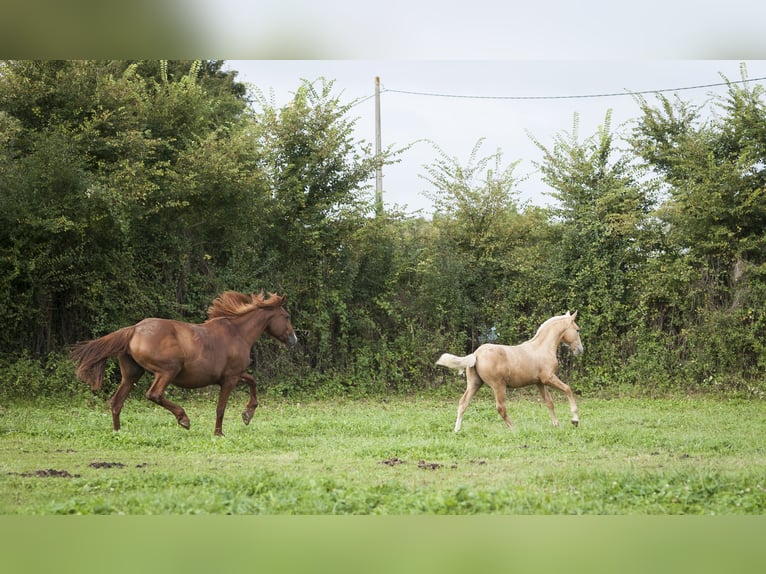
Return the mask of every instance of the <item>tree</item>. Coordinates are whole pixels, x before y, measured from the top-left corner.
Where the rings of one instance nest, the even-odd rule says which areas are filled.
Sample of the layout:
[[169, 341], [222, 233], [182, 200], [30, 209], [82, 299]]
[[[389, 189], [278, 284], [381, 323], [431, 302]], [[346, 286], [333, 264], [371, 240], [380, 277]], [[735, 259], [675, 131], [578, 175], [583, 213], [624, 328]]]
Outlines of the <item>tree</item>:
[[498, 312], [506, 292], [512, 290], [515, 279], [512, 262], [517, 259], [513, 256], [515, 222], [519, 217], [516, 188], [519, 180], [514, 173], [519, 161], [504, 165], [501, 151], [484, 157], [479, 156], [484, 139], [479, 139], [475, 145], [465, 166], [458, 158], [451, 158], [437, 146], [440, 158], [426, 168], [427, 176], [423, 177], [434, 188], [429, 194], [435, 208], [433, 222], [438, 234], [430, 260], [435, 267], [430, 270], [431, 285], [424, 286], [425, 292], [435, 298], [431, 305], [434, 313], [440, 308], [447, 329], [462, 332], [466, 335], [466, 346], [471, 350], [500, 319]]
[[666, 240], [658, 257], [669, 261], [678, 285], [673, 297], [665, 302], [666, 312], [680, 318], [668, 323], [675, 327], [679, 347], [691, 378], [698, 380], [713, 380], [723, 372], [735, 372], [748, 376], [763, 370], [763, 330], [766, 325], [766, 317], [759, 302], [764, 294], [766, 254], [766, 110], [763, 86], [729, 83], [727, 95], [714, 99], [718, 111], [703, 120], [702, 109], [692, 107], [679, 100], [658, 96], [659, 106], [653, 107], [644, 99], [640, 100], [643, 114], [633, 132], [632, 143], [638, 155], [661, 176], [666, 188], [667, 199], [656, 214], [667, 228]]
[[563, 304], [570, 308], [579, 308], [587, 319], [593, 337], [624, 333], [634, 320], [631, 310], [635, 304], [642, 266], [647, 254], [647, 237], [652, 230], [649, 216], [652, 206], [652, 196], [638, 169], [634, 166], [630, 154], [616, 157], [610, 110], [597, 134], [579, 142], [577, 114], [571, 132], [557, 135], [551, 150], [532, 138], [545, 155], [540, 167], [544, 180], [553, 190], [550, 194], [559, 202], [552, 210], [553, 222], [560, 230], [560, 243], [553, 260], [559, 291], [566, 294]]
[[258, 216], [251, 224], [254, 239], [252, 255], [246, 266], [253, 271], [252, 281], [260, 285], [267, 283], [290, 293], [295, 324], [309, 334], [304, 349], [309, 352], [311, 365], [318, 368], [340, 364], [347, 359], [351, 311], [348, 304], [353, 301], [360, 263], [359, 237], [371, 211], [370, 180], [375, 168], [375, 158], [369, 143], [354, 140], [355, 119], [349, 116], [353, 103], [342, 103], [333, 92], [333, 83], [321, 79], [315, 82], [304, 81], [289, 104], [280, 109], [275, 108], [262, 95], [256, 101], [260, 109], [255, 112], [252, 126], [257, 148], [257, 168], [260, 183], [267, 192], [257, 199]]
[[[214, 217], [198, 200], [203, 192], [193, 185], [196, 175], [224, 157], [241, 158], [243, 153], [222, 152], [228, 141], [238, 141], [241, 150], [244, 101], [237, 85], [214, 63], [191, 63], [184, 75], [170, 77], [161, 70], [178, 69], [177, 63], [158, 63], [159, 74], [141, 75], [142, 63], [83, 61], [13, 61], [0, 64], [0, 117], [8, 130], [0, 151], [3, 184], [0, 241], [2, 268], [2, 313], [13, 334], [5, 349], [30, 349], [42, 354], [69, 342], [131, 322], [148, 314], [182, 315], [193, 307], [195, 318], [214, 293], [205, 281], [191, 285], [209, 261], [225, 251], [214, 240], [227, 237], [226, 231], [245, 210], [234, 210], [230, 201], [226, 218]], [[245, 173], [217, 180], [242, 194]], [[204, 70], [207, 85], [222, 85], [211, 98], [197, 81]]]

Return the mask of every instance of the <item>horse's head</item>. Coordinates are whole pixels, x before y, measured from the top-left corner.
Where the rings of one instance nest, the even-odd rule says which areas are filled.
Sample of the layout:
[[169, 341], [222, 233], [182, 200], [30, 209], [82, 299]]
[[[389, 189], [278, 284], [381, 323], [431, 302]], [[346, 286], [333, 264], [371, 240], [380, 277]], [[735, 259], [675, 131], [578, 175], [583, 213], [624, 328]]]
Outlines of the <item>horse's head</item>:
[[560, 341], [567, 346], [568, 346], [575, 356], [580, 354], [585, 350], [580, 339], [579, 330], [580, 332], [579, 326], [576, 324], [575, 319], [577, 315], [577, 310], [571, 315], [568, 310], [565, 316], [568, 320], [568, 324], [562, 334]]
[[265, 329], [266, 333], [285, 344], [288, 348], [296, 345], [298, 340], [290, 320], [290, 316], [283, 306], [286, 296], [282, 296], [282, 302], [279, 306], [275, 308], [268, 321]]

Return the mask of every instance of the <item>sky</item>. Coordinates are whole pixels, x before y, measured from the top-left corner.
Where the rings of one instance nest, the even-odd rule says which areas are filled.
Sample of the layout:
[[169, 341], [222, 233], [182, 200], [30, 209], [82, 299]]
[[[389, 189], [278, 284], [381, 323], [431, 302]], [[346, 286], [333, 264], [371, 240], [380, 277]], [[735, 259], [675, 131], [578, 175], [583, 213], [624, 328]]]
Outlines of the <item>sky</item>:
[[766, 4], [750, 0], [643, 0], [639, 2], [621, 2], [613, 0], [536, 0], [532, 2], [514, 2], [495, 0], [391, 0], [372, 2], [361, 0], [214, 0], [185, 0], [185, 10], [175, 10], [176, 19], [204, 20], [206, 33], [195, 34], [195, 41], [211, 47], [217, 53], [248, 50], [259, 58], [318, 59], [358, 58], [429, 59], [450, 60], [471, 58], [475, 60], [498, 59], [535, 60], [567, 59], [700, 58], [764, 57], [763, 24]]
[[[611, 124], [614, 134], [629, 133], [630, 123], [640, 116], [638, 103], [628, 92], [666, 91], [664, 95], [700, 105], [728, 92], [726, 86], [691, 88], [719, 83], [742, 80], [741, 65], [745, 63], [748, 79], [765, 78], [757, 83], [766, 85], [766, 60], [390, 60], [227, 60], [224, 68], [238, 71], [238, 79], [264, 92], [278, 107], [286, 104], [304, 79], [312, 81], [322, 78], [334, 81], [333, 92], [345, 102], [361, 101], [349, 113], [357, 121], [355, 139], [375, 144], [374, 88], [376, 75], [381, 83], [381, 136], [383, 148], [409, 148], [400, 155], [400, 162], [383, 168], [383, 196], [386, 206], [398, 206], [408, 213], [430, 215], [433, 205], [423, 193], [430, 190], [426, 169], [441, 157], [430, 141], [461, 165], [468, 165], [473, 148], [483, 138], [478, 157], [483, 158], [501, 151], [504, 166], [520, 161], [513, 173], [522, 180], [518, 185], [519, 202], [546, 206], [554, 202], [534, 163], [542, 161], [542, 153], [531, 137], [551, 149], [557, 134], [572, 134], [574, 117], [577, 113], [579, 142], [595, 134], [611, 109]], [[649, 103], [657, 102], [655, 94], [644, 95]], [[375, 178], [370, 181], [372, 198]], [[712, 111], [715, 107], [708, 102], [705, 107]]]
[[[739, 63], [746, 60], [750, 78], [766, 78], [765, 3], [745, 0], [649, 0], [622, 2], [611, 0], [536, 0], [532, 2], [431, 0], [371, 2], [363, 0], [147, 0], [117, 3], [95, 0], [9, 0], [0, 19], [0, 56], [7, 58], [224, 58], [241, 79], [265, 91], [273, 90], [276, 105], [285, 105], [302, 80], [334, 79], [336, 91], [349, 102], [368, 97], [355, 107], [359, 140], [374, 142], [374, 77], [382, 79], [381, 120], [383, 148], [412, 146], [400, 156], [401, 162], [383, 169], [384, 203], [427, 213], [431, 206], [422, 192], [428, 190], [424, 169], [439, 157], [429, 140], [464, 166], [477, 142], [484, 137], [480, 158], [501, 151], [507, 164], [520, 160], [514, 174], [526, 178], [519, 186], [519, 201], [547, 206], [552, 200], [535, 167], [542, 155], [528, 134], [550, 148], [556, 135], [571, 131], [575, 112], [579, 115], [580, 140], [595, 134], [610, 108], [615, 131], [638, 116], [638, 105], [630, 95], [595, 98], [561, 98], [633, 91], [670, 90], [721, 82], [720, 72], [732, 80], [740, 80]], [[725, 87], [678, 91], [684, 101], [703, 103], [712, 93], [725, 94]], [[482, 97], [458, 98], [402, 94], [406, 91]], [[555, 99], [491, 99], [527, 96]]]

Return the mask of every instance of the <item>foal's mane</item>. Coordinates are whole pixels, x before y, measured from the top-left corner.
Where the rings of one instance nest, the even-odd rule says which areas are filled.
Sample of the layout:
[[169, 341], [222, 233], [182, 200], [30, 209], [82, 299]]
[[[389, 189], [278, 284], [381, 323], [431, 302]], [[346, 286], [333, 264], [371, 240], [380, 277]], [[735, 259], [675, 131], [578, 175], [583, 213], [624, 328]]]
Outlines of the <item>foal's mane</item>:
[[280, 296], [275, 293], [270, 293], [268, 298], [265, 298], [263, 292], [256, 294], [246, 294], [234, 291], [227, 291], [222, 293], [216, 298], [208, 309], [207, 313], [210, 320], [222, 317], [234, 317], [242, 315], [259, 308], [276, 308], [282, 306], [286, 297], [285, 295]]
[[540, 334], [545, 330], [553, 323], [557, 321], [571, 317], [571, 315], [563, 314], [565, 315], [554, 316], [548, 319], [541, 324], [534, 336], [531, 340], [537, 339]]

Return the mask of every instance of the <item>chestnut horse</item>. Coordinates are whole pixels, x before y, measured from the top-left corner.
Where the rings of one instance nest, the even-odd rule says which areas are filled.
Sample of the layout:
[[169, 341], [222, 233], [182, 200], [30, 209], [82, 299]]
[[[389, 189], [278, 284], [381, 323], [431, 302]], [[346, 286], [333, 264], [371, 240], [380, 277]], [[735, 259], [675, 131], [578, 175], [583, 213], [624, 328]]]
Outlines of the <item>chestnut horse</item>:
[[120, 430], [120, 412], [132, 387], [147, 370], [155, 376], [146, 394], [148, 399], [164, 407], [174, 414], [179, 424], [188, 430], [190, 422], [185, 410], [162, 396], [169, 383], [184, 388], [199, 388], [214, 384], [221, 385], [216, 411], [215, 435], [222, 435], [222, 421], [229, 396], [240, 379], [249, 385], [250, 397], [242, 416], [244, 424], [249, 424], [257, 404], [255, 378], [245, 372], [250, 362], [250, 351], [255, 342], [264, 332], [292, 348], [298, 341], [284, 306], [286, 297], [272, 293], [267, 299], [261, 294], [247, 295], [230, 290], [221, 294], [208, 309], [208, 320], [201, 324], [193, 324], [167, 319], [147, 318], [132, 326], [126, 327], [98, 339], [77, 344], [70, 353], [77, 365], [76, 374], [95, 391], [103, 385], [106, 360], [111, 357], [118, 357], [122, 379], [110, 401], [114, 431]]
[[554, 404], [547, 387], [553, 387], [564, 392], [569, 401], [573, 426], [579, 426], [578, 409], [571, 388], [556, 376], [558, 367], [557, 350], [560, 343], [567, 345], [576, 356], [584, 351], [579, 335], [579, 328], [575, 321], [577, 311], [573, 315], [567, 314], [550, 318], [541, 325], [533, 338], [519, 345], [513, 346], [494, 344], [483, 344], [472, 353], [464, 357], [444, 353], [435, 364], [466, 372], [467, 388], [459, 403], [454, 431], [459, 432], [464, 413], [473, 396], [484, 382], [494, 391], [497, 411], [508, 426], [512, 425], [505, 406], [507, 386], [515, 388], [536, 384], [544, 402], [548, 409], [554, 426], [558, 426], [559, 422], [554, 411]]

